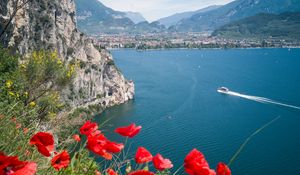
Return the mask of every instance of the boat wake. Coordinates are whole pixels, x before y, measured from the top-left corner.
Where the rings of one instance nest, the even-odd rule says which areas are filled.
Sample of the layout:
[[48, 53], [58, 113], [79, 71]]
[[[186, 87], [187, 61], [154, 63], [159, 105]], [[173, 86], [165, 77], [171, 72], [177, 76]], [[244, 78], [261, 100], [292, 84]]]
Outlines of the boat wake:
[[254, 101], [267, 104], [273, 104], [275, 105], [287, 107], [300, 110], [300, 107], [292, 105], [281, 103], [267, 98], [256, 96], [252, 96], [239, 93], [237, 92], [229, 91], [224, 94], [227, 94], [233, 96], [235, 96], [243, 98]]

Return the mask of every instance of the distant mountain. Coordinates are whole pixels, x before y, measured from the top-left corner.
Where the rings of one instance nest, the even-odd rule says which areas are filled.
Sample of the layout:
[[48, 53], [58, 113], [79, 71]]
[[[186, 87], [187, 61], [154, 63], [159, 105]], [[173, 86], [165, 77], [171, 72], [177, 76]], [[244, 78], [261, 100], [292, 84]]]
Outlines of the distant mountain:
[[125, 12], [126, 15], [125, 16], [133, 21], [135, 24], [146, 21], [146, 19], [142, 16], [143, 15], [137, 12]]
[[97, 0], [75, 0], [76, 6], [78, 25], [79, 29], [83, 32], [87, 33], [112, 32], [116, 32], [125, 31], [129, 29], [135, 23], [126, 17], [126, 13], [121, 12], [117, 11], [114, 10], [105, 6]]
[[166, 30], [165, 26], [164, 25], [160, 25], [159, 22], [154, 22], [150, 23], [146, 21], [142, 22], [141, 22], [137, 24], [136, 24], [132, 30], [132, 33], [146, 33], [144, 32], [151, 33], [158, 33]]
[[257, 38], [261, 39], [270, 38], [284, 39], [295, 40], [300, 41], [300, 12], [287, 12], [278, 15], [272, 14], [258, 14], [254, 16], [250, 17], [227, 24], [214, 31], [212, 35], [224, 38], [234, 38], [238, 39], [247, 38]]
[[203, 31], [212, 31], [216, 29], [221, 26], [229, 23], [243, 18], [248, 17], [261, 13], [272, 13], [277, 14], [282, 13], [288, 11], [292, 12], [296, 12], [300, 11], [300, 0], [236, 0], [215, 10], [213, 10], [206, 12], [202, 12], [195, 14], [189, 18], [182, 20], [175, 25], [170, 27], [171, 31], [192, 31], [196, 32]]
[[195, 14], [203, 12], [207, 12], [211, 10], [217, 9], [218, 8], [222, 6], [214, 5], [212, 6], [210, 6], [196, 11], [192, 11], [180, 13], [177, 13], [173, 15], [159, 19], [158, 22], [161, 24], [167, 26], [165, 27], [169, 27], [176, 24], [178, 22], [183, 19], [188, 18], [194, 15]]
[[[87, 34], [111, 33], [140, 33], [165, 30], [165, 27], [157, 24], [153, 25], [152, 23], [145, 22], [145, 20], [136, 24], [134, 23], [144, 18], [136, 13], [132, 13], [116, 11], [112, 9], [107, 7], [98, 0], [75, 0], [76, 6], [76, 11], [78, 23], [78, 28], [83, 32]], [[143, 25], [138, 24], [143, 22]]]

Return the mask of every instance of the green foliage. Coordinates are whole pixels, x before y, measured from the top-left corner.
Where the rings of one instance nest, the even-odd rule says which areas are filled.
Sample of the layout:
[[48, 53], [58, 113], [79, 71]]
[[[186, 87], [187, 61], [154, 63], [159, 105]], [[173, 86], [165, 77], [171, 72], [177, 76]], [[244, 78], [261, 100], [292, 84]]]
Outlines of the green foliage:
[[115, 65], [114, 60], [109, 60], [107, 63], [108, 66], [114, 66]]
[[98, 99], [100, 99], [104, 97], [106, 95], [104, 94], [97, 94], [96, 97]]
[[90, 68], [86, 68], [88, 69], [85, 69], [85, 74], [87, 74], [91, 73], [91, 69]]
[[104, 109], [102, 105], [96, 104], [94, 105], [89, 105], [88, 107], [89, 111], [91, 111], [93, 113], [99, 113], [103, 111]]
[[74, 48], [69, 47], [67, 50], [67, 55], [72, 55], [74, 52]]
[[0, 47], [0, 99], [4, 102], [8, 103], [16, 100], [17, 99], [22, 99], [26, 98], [26, 95], [21, 91], [22, 87], [22, 82], [21, 84], [22, 79], [20, 75], [21, 74], [18, 70], [19, 67], [18, 58], [17, 56], [13, 56], [8, 49], [4, 49]]
[[45, 25], [45, 24], [49, 24], [51, 21], [50, 17], [47, 15], [45, 15], [41, 17], [40, 18], [41, 23]]
[[98, 68], [99, 67], [95, 64], [92, 64], [91, 67], [92, 69], [97, 70]]
[[23, 83], [24, 87], [24, 91], [28, 92], [28, 97], [24, 104], [29, 104], [33, 102], [36, 102], [40, 108], [38, 113], [42, 116], [48, 116], [52, 117], [55, 116], [55, 113], [59, 112], [63, 106], [62, 102], [60, 102], [60, 91], [69, 84], [70, 84], [75, 70], [74, 65], [65, 65], [58, 57], [56, 52], [50, 52], [41, 51], [37, 52], [33, 52], [30, 57], [26, 58], [20, 69], [22, 73], [24, 82]]
[[84, 69], [86, 66], [86, 62], [80, 60], [79, 65], [81, 69]]
[[3, 48], [0, 45], [0, 70], [1, 74], [10, 73], [15, 71], [18, 67], [18, 58], [14, 56], [11, 55], [8, 50]]
[[75, 70], [75, 65], [73, 64], [66, 65], [59, 59], [56, 52], [48, 52], [42, 51], [34, 52], [28, 57], [26, 57], [21, 60], [19, 57], [11, 55], [7, 49], [0, 49], [0, 98], [9, 105], [11, 103], [17, 101], [21, 103], [26, 107], [33, 107], [37, 106], [38, 110], [37, 111], [40, 118], [51, 117], [55, 117], [55, 114], [62, 110], [64, 105], [60, 99], [60, 93], [62, 89], [71, 83]]

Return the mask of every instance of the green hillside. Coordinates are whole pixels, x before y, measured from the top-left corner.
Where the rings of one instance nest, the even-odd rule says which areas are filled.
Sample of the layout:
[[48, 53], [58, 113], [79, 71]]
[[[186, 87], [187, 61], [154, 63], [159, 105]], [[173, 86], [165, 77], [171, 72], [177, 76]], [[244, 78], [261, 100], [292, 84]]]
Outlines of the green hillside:
[[283, 39], [300, 40], [300, 12], [291, 13], [293, 12], [283, 13], [278, 15], [272, 14], [260, 14], [250, 17], [234, 22], [225, 25], [214, 31], [212, 35], [225, 38], [235, 38], [239, 39], [244, 38], [254, 38], [263, 39], [268, 38]]

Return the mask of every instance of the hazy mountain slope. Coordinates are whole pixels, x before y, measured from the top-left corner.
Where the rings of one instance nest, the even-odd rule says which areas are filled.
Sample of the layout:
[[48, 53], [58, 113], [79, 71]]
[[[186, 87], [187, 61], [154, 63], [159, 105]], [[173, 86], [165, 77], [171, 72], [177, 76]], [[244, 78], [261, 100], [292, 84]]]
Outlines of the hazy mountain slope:
[[146, 21], [146, 19], [142, 16], [143, 15], [137, 12], [125, 12], [126, 15], [125, 16], [133, 21], [135, 24]]
[[[136, 24], [128, 17], [128, 13], [117, 11], [107, 7], [97, 0], [75, 0], [76, 6], [76, 11], [78, 22], [78, 26], [80, 30], [87, 34], [111, 33], [138, 33], [153, 32], [157, 32], [165, 29], [164, 27], [156, 24], [154, 25], [145, 21], [139, 22], [143, 25]], [[137, 15], [134, 13], [135, 22], [140, 21], [136, 19]], [[133, 18], [133, 16], [130, 17]]]
[[180, 13], [177, 13], [173, 15], [159, 19], [158, 22], [161, 24], [167, 26], [165, 27], [169, 27], [176, 24], [178, 22], [183, 19], [188, 18], [194, 15], [195, 14], [205, 12], [216, 9], [222, 6], [214, 5], [212, 6], [210, 6], [196, 11], [192, 11]]
[[287, 13], [283, 13], [278, 15], [272, 14], [258, 14], [254, 16], [239, 20], [223, 26], [215, 31], [212, 35], [225, 38], [235, 38], [239, 39], [244, 38], [270, 38], [287, 39], [296, 40], [300, 41], [300, 12], [291, 13], [293, 12], [289, 12]]
[[259, 13], [273, 13], [277, 14], [282, 13], [288, 11], [295, 12], [300, 11], [300, 0], [237, 0], [232, 2], [217, 9], [202, 13], [198, 13], [187, 19], [182, 19], [177, 25], [171, 26], [172, 30], [181, 31], [212, 31], [221, 26], [230, 22], [247, 17], [255, 15]]
[[76, 5], [76, 9], [78, 22], [78, 26], [82, 31], [86, 33], [113, 32], [120, 32], [125, 31], [132, 27], [135, 23], [128, 18], [127, 18], [125, 13], [113, 10], [112, 9], [105, 6], [100, 2], [97, 0], [75, 0]]

